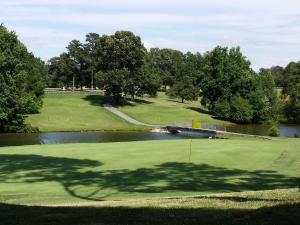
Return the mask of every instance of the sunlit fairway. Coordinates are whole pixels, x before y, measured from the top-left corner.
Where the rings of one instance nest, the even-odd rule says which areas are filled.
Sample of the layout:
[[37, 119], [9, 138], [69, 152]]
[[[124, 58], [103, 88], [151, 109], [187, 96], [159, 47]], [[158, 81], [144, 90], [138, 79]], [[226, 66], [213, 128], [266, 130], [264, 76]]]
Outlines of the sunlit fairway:
[[189, 140], [169, 141], [156, 141], [121, 143], [86, 144], [44, 145], [0, 148], [0, 201], [10, 203], [27, 203], [43, 204], [80, 202], [113, 199], [145, 198], [152, 197], [185, 196], [214, 193], [237, 192], [251, 190], [260, 190], [298, 187], [300, 175], [300, 139], [279, 139], [275, 141], [252, 139], [232, 139], [210, 140], [192, 140], [192, 147], [191, 159], [189, 163]]
[[199, 108], [200, 104], [200, 101], [197, 101], [181, 103], [179, 99], [172, 99], [167, 96], [163, 92], [159, 92], [157, 97], [153, 98], [145, 97], [137, 100], [136, 104], [119, 107], [119, 110], [142, 122], [150, 124], [174, 124], [191, 125], [191, 121], [194, 120], [200, 121], [204, 124], [213, 124], [217, 125], [222, 124], [229, 124], [227, 122], [213, 118], [211, 115], [200, 112]]
[[31, 115], [27, 118], [27, 123], [34, 127], [38, 127], [40, 131], [85, 131], [87, 130], [91, 131], [98, 130], [141, 130], [146, 128], [140, 127], [130, 124], [122, 119], [109, 112], [103, 108], [103, 97], [96, 95], [70, 94], [46, 94], [43, 100], [43, 106], [39, 114]]

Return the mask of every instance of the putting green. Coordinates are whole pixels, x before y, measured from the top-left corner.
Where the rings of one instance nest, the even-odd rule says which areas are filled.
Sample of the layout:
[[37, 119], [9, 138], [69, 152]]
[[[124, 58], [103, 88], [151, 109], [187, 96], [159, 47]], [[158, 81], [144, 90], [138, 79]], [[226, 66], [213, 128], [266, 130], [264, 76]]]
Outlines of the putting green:
[[300, 139], [279, 139], [275, 141], [252, 139], [225, 139], [209, 140], [192, 140], [191, 162], [189, 159], [189, 152], [190, 140], [166, 141], [155, 141], [120, 143], [83, 144], [45, 145], [0, 148], [0, 198], [1, 202], [16, 203], [64, 203], [110, 199], [119, 199], [195, 195], [201, 194], [284, 188], [296, 187], [299, 183], [300, 173]]

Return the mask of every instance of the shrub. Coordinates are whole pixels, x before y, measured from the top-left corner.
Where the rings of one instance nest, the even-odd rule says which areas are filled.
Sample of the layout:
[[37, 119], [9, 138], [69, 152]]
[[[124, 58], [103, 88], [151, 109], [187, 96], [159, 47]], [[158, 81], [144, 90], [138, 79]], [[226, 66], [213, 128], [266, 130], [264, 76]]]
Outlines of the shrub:
[[231, 118], [230, 117], [230, 113], [231, 111], [229, 102], [226, 100], [220, 99], [216, 102], [214, 112], [217, 116], [227, 119]]
[[276, 137], [280, 136], [278, 129], [276, 126], [272, 126], [269, 130], [269, 136]]
[[235, 122], [242, 123], [249, 123], [252, 121], [253, 115], [253, 111], [251, 106], [248, 100], [243, 98], [239, 96], [235, 96], [231, 99], [230, 104], [230, 119]]

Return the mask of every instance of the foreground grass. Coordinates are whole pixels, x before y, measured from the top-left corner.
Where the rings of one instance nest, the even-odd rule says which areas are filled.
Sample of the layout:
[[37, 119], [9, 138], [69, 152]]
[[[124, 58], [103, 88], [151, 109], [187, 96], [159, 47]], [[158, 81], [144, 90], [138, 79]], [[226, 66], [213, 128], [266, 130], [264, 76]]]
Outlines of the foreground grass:
[[192, 120], [196, 120], [200, 121], [205, 124], [213, 124], [218, 125], [223, 124], [227, 124], [229, 123], [224, 121], [215, 119], [210, 115], [200, 112], [199, 107], [199, 101], [188, 102], [184, 104], [175, 99], [171, 99], [163, 93], [158, 93], [158, 98], [153, 98], [145, 97], [141, 100], [136, 102], [136, 104], [119, 107], [119, 110], [142, 122], [150, 124], [159, 124], [163, 125], [170, 124], [176, 124], [191, 125]]
[[109, 112], [103, 108], [103, 97], [98, 95], [69, 94], [46, 94], [44, 98], [44, 103], [42, 108], [40, 114], [30, 115], [27, 119], [27, 123], [34, 127], [38, 127], [40, 131], [44, 132], [51, 131], [83, 131], [106, 130], [141, 130], [147, 128], [132, 125]]
[[9, 225], [57, 225], [78, 224], [93, 225], [97, 224], [108, 225], [121, 225], [125, 224], [138, 225], [142, 224], [147, 225], [153, 224], [168, 225], [196, 224], [215, 225], [221, 224], [226, 225], [244, 224], [263, 225], [294, 225], [299, 224], [300, 218], [300, 189], [284, 189], [280, 190], [249, 192], [200, 196], [189, 198], [181, 198], [165, 199], [109, 201], [84, 204], [73, 204], [42, 206], [27, 206], [4, 204], [0, 204], [0, 220], [2, 224]]
[[168, 141], [154, 141], [119, 143], [85, 144], [45, 145], [0, 148], [0, 202], [12, 204], [40, 204], [81, 203], [103, 200], [176, 196], [189, 196], [193, 195], [254, 190], [262, 190], [280, 188], [292, 188], [299, 185], [300, 169], [299, 139], [279, 139], [274, 141], [253, 139], [234, 139], [210, 140], [192, 140], [191, 162], [189, 159], [190, 140]]

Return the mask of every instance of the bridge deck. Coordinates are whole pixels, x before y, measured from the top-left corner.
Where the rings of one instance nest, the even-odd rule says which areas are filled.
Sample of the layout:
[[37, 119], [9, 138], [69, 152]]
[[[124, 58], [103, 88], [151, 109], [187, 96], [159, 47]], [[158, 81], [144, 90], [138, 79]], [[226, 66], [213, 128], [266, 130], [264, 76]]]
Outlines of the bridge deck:
[[247, 134], [230, 132], [218, 130], [209, 129], [199, 128], [186, 127], [174, 126], [167, 126], [166, 128], [169, 132], [173, 133], [185, 131], [192, 132], [206, 133], [210, 135], [215, 136], [218, 134], [230, 135], [241, 136], [250, 137], [254, 137], [271, 140], [274, 140], [274, 138], [268, 136], [264, 136]]

